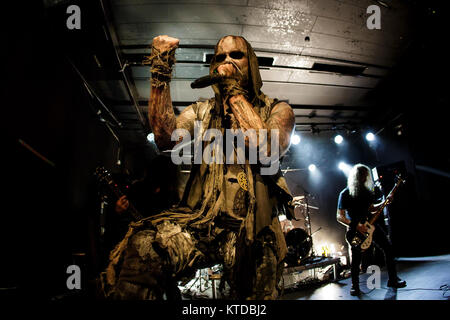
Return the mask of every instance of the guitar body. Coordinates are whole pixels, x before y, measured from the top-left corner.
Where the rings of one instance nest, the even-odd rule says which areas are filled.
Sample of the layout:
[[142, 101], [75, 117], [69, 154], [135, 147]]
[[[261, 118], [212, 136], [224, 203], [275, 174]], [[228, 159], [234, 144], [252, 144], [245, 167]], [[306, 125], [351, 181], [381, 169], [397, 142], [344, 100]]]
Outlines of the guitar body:
[[366, 235], [366, 238], [361, 245], [361, 250], [364, 251], [368, 249], [371, 246], [373, 238], [373, 234], [375, 230], [375, 226], [370, 224], [371, 223], [367, 222], [365, 224], [366, 228], [368, 228]]
[[347, 240], [353, 248], [358, 248], [363, 252], [367, 250], [371, 245], [373, 240], [373, 234], [375, 230], [375, 226], [366, 221], [364, 224], [367, 229], [367, 233], [363, 234], [356, 230], [350, 230], [348, 231], [346, 236]]

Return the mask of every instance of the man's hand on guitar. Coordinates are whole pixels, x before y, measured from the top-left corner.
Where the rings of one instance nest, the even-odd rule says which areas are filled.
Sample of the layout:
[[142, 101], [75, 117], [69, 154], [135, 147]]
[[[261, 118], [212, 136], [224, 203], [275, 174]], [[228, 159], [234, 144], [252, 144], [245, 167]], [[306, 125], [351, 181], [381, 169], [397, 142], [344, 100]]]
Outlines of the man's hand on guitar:
[[128, 209], [129, 205], [129, 201], [127, 200], [125, 195], [124, 195], [118, 199], [115, 205], [115, 209], [116, 213], [120, 214], [124, 212]]
[[367, 233], [368, 229], [367, 228], [364, 224], [359, 223], [356, 228], [357, 228], [358, 231], [363, 234]]

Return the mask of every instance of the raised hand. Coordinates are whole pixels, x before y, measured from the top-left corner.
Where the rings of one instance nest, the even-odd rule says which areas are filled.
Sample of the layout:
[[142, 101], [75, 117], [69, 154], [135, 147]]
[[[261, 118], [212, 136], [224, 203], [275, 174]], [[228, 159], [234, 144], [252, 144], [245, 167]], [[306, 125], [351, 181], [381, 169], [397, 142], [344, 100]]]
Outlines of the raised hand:
[[168, 51], [174, 48], [177, 48], [179, 43], [179, 39], [171, 37], [167, 35], [161, 35], [156, 37], [154, 37], [151, 45], [161, 53]]
[[233, 64], [231, 63], [221, 64], [217, 69], [217, 72], [221, 75], [225, 77], [231, 77], [235, 75], [237, 70]]

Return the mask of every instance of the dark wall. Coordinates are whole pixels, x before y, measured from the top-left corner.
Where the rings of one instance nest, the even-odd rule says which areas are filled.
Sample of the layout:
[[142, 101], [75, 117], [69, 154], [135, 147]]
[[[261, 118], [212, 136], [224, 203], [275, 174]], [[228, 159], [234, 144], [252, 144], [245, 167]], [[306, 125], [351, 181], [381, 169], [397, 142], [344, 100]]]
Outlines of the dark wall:
[[[97, 165], [104, 165], [110, 168], [114, 167], [117, 156], [117, 143], [104, 125], [100, 123], [80, 82], [67, 62], [61, 40], [55, 39], [46, 21], [46, 14], [42, 5], [36, 2], [26, 9], [14, 6], [7, 10], [9, 16], [8, 61], [5, 65], [7, 82], [2, 105], [3, 118], [2, 129], [3, 150], [1, 167], [3, 171], [4, 198], [0, 229], [2, 259], [0, 274], [0, 287], [17, 287], [16, 293], [42, 298], [62, 293], [66, 290], [66, 267], [73, 263], [72, 253], [88, 253], [87, 260], [95, 248], [91, 240], [95, 227], [95, 218], [92, 206], [92, 173]], [[19, 138], [52, 162], [54, 166], [42, 160], [19, 143]]]
[[[447, 21], [448, 4], [443, 1], [414, 1], [415, 17], [412, 27], [415, 36], [399, 63], [392, 71], [390, 76], [375, 92], [380, 109], [388, 109], [391, 113], [390, 121], [386, 121], [381, 137], [391, 143], [391, 147], [380, 155], [386, 158], [400, 145], [409, 151], [410, 159], [407, 163], [410, 179], [416, 190], [416, 198], [409, 196], [403, 200], [409, 210], [399, 210], [404, 223], [398, 233], [403, 240], [405, 251], [411, 254], [429, 254], [448, 253], [450, 249], [447, 235], [450, 221], [447, 208], [447, 192], [450, 188], [450, 153], [447, 146], [449, 137], [447, 109], [450, 104], [447, 76], [450, 71], [450, 66], [444, 62], [448, 54], [446, 40], [441, 37], [448, 30]], [[431, 170], [423, 171], [423, 166]]]

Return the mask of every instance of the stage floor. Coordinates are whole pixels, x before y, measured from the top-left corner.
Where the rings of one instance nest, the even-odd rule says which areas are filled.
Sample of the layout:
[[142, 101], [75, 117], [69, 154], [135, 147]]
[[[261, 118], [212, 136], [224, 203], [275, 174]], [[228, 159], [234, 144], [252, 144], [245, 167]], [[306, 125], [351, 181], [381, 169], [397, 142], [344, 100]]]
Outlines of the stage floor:
[[398, 276], [407, 282], [407, 287], [395, 290], [386, 286], [387, 282], [387, 273], [385, 269], [381, 269], [381, 287], [377, 289], [371, 289], [367, 288], [366, 281], [370, 275], [365, 273], [360, 275], [360, 283], [361, 295], [357, 297], [350, 296], [351, 279], [349, 278], [312, 287], [303, 287], [300, 289], [294, 289], [284, 293], [280, 300], [450, 300], [450, 292], [440, 288], [446, 285], [450, 290], [450, 255], [441, 255], [443, 256], [407, 258], [399, 258], [397, 264]]

